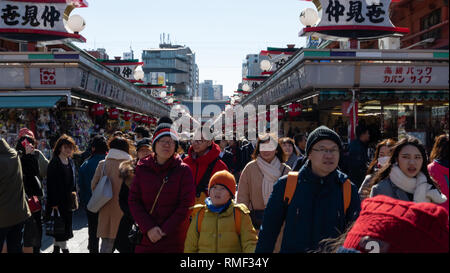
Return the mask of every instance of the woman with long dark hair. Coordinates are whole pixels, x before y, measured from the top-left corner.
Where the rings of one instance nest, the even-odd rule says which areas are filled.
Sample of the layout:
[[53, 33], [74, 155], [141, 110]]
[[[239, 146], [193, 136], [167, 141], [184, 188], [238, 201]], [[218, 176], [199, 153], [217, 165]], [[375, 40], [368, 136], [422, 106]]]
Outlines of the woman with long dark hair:
[[370, 197], [378, 195], [385, 195], [394, 198], [406, 201], [423, 202], [430, 202], [439, 204], [443, 203], [448, 199], [441, 192], [439, 186], [430, 176], [427, 169], [427, 156], [424, 148], [417, 138], [407, 137], [398, 142], [393, 149], [392, 155], [389, 161], [374, 177], [371, 181], [370, 186], [371, 190]]
[[448, 201], [449, 193], [449, 135], [441, 135], [436, 138], [435, 143], [431, 152], [430, 157], [430, 163], [428, 166], [428, 170], [431, 176], [439, 185], [443, 193], [447, 197], [447, 201], [441, 205], [449, 212], [449, 199]]
[[72, 222], [72, 195], [76, 194], [75, 177], [75, 166], [72, 158], [74, 153], [79, 151], [75, 142], [70, 136], [63, 134], [57, 141], [55, 145], [52, 158], [48, 166], [47, 175], [47, 218], [51, 214], [53, 210], [57, 210], [64, 221], [65, 227], [65, 232], [60, 236], [54, 236], [54, 249], [53, 253], [59, 253], [61, 249], [63, 253], [68, 253], [67, 240], [73, 237]]
[[370, 193], [370, 189], [368, 189], [371, 180], [377, 171], [388, 162], [391, 155], [392, 149], [396, 142], [395, 140], [391, 139], [386, 139], [377, 144], [374, 158], [370, 164], [364, 181], [362, 183], [358, 193], [360, 194], [361, 201], [368, 197]]

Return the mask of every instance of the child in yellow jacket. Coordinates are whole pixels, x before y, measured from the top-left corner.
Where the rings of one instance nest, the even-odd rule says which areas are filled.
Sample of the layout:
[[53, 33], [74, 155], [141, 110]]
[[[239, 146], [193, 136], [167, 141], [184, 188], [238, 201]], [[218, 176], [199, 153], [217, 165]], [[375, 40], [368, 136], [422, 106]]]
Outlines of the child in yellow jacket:
[[236, 192], [236, 184], [234, 176], [227, 171], [218, 171], [211, 178], [208, 187], [209, 196], [205, 201], [205, 205], [197, 205], [193, 207], [199, 209], [194, 215], [187, 234], [184, 251], [186, 253], [254, 253], [258, 239], [257, 233], [252, 224], [248, 208], [243, 204], [236, 204], [233, 198]]

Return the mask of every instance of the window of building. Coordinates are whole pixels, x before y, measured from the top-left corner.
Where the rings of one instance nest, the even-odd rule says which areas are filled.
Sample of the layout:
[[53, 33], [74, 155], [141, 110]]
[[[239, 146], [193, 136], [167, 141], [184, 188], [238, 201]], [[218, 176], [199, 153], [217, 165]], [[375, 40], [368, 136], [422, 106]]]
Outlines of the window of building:
[[[439, 9], [432, 11], [432, 12], [421, 19], [421, 31], [422, 31], [426, 30], [435, 25], [439, 24], [441, 21], [441, 9]], [[421, 37], [422, 40], [426, 39], [431, 38], [439, 39], [441, 35], [441, 30], [442, 29], [438, 28], [423, 34]]]

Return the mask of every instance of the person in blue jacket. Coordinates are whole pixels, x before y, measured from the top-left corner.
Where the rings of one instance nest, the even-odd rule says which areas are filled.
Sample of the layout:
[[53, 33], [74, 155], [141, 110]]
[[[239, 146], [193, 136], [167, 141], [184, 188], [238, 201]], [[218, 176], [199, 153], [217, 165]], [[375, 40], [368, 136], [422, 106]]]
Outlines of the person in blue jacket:
[[90, 253], [98, 253], [99, 249], [99, 240], [97, 237], [98, 213], [91, 212], [86, 208], [89, 201], [92, 195], [91, 185], [91, 181], [94, 175], [99, 162], [105, 159], [106, 155], [108, 151], [108, 146], [105, 137], [98, 135], [92, 139], [90, 147], [92, 152], [90, 157], [82, 164], [79, 170], [79, 178], [78, 183], [80, 191], [80, 206], [85, 209], [88, 219], [88, 232], [89, 236], [88, 247]]
[[351, 201], [346, 213], [344, 213], [344, 202], [342, 184], [348, 179], [346, 174], [340, 172], [337, 168], [342, 147], [341, 139], [335, 132], [325, 126], [321, 126], [312, 132], [307, 139], [306, 152], [308, 160], [299, 172], [297, 186], [289, 206], [283, 201], [287, 179], [287, 176], [281, 177], [274, 186], [273, 191], [268, 201], [264, 214], [262, 227], [259, 234], [259, 239], [255, 253], [269, 253], [273, 252], [276, 241], [285, 220], [280, 253], [312, 252], [320, 247], [319, 242], [324, 239], [335, 238], [346, 231], [349, 225], [358, 218], [360, 210], [360, 200], [357, 187], [351, 182]]

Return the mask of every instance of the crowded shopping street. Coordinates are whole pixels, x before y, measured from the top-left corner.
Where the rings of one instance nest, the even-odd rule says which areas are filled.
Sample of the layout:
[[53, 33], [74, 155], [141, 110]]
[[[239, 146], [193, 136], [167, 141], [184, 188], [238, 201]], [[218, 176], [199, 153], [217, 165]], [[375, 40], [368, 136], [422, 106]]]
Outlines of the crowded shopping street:
[[[173, 254], [165, 256], [148, 256], [155, 265], [166, 259], [167, 271], [195, 272], [224, 270], [265, 272], [296, 263], [282, 254], [304, 254], [345, 253], [353, 255], [371, 253], [449, 253], [449, 55], [448, 0], [285, 0], [281, 2], [257, 1], [159, 0], [149, 1], [53, 0], [0, 0], [0, 260], [15, 252], [25, 256], [64, 257], [78, 254], [119, 257], [123, 254]], [[219, 256], [202, 256], [212, 252]]]

